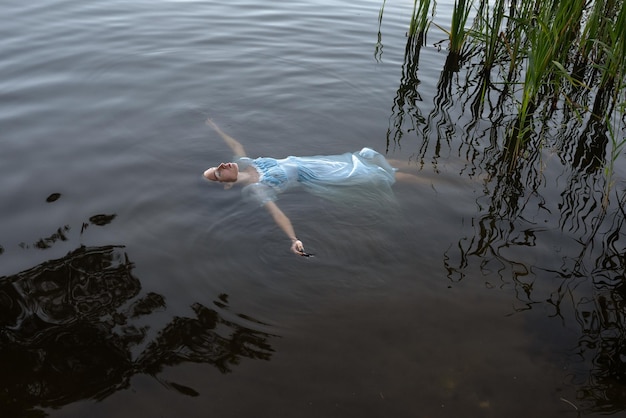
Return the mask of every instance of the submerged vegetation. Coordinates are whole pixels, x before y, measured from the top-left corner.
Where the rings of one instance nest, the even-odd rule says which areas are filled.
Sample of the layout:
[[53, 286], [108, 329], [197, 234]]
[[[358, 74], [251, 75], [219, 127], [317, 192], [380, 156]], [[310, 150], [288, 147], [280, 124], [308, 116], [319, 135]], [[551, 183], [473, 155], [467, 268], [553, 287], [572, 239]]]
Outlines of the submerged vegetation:
[[[623, 0], [455, 0], [451, 21], [437, 20], [437, 2], [415, 0], [408, 30], [401, 79], [395, 96], [387, 136], [387, 147], [408, 145], [415, 152], [411, 159], [422, 168], [429, 163], [437, 171], [444, 152], [463, 161], [460, 174], [475, 180], [481, 189], [476, 200], [477, 214], [470, 220], [464, 219], [460, 239], [443, 256], [449, 281], [480, 280], [489, 288], [514, 288], [517, 311], [529, 310], [538, 304], [554, 320], [572, 315], [581, 328], [578, 346], [573, 348], [572, 378], [581, 388], [576, 404], [583, 410], [608, 414], [626, 410], [626, 386], [623, 382], [626, 362], [626, 202], [624, 153], [626, 146], [626, 10]], [[425, 93], [420, 83], [420, 55], [425, 50], [428, 31], [446, 39], [430, 43], [438, 48], [447, 47], [447, 57], [440, 71], [435, 93]], [[382, 47], [379, 29], [378, 61]]]

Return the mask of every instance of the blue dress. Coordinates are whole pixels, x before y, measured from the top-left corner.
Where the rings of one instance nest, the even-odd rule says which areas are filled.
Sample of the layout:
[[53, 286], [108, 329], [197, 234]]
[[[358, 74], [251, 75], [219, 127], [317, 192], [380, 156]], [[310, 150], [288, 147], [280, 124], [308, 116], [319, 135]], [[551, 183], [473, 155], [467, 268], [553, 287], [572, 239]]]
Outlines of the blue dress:
[[335, 201], [352, 204], [362, 203], [366, 201], [376, 201], [380, 203], [393, 200], [393, 194], [391, 188], [395, 181], [395, 170], [381, 154], [369, 148], [364, 148], [358, 152], [327, 156], [296, 157], [292, 156], [282, 159], [267, 158], [265, 157], [253, 159], [242, 157], [237, 160], [241, 170], [253, 166], [259, 174], [259, 182], [244, 186], [243, 196], [261, 205], [277, 199], [278, 195], [288, 190], [299, 187], [318, 196]]

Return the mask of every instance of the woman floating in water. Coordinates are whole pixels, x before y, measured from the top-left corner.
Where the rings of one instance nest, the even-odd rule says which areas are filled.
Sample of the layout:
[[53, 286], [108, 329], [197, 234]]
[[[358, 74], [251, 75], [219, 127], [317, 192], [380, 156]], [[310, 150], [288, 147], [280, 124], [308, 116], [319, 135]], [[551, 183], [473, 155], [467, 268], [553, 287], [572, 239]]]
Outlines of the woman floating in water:
[[302, 241], [298, 239], [291, 221], [275, 203], [278, 194], [296, 187], [302, 187], [308, 191], [326, 198], [343, 195], [350, 190], [355, 190], [376, 196], [390, 196], [392, 186], [396, 180], [422, 183], [420, 179], [412, 174], [400, 172], [395, 168], [379, 153], [369, 148], [365, 148], [357, 152], [326, 156], [298, 157], [291, 156], [283, 159], [268, 158], [264, 157], [253, 159], [247, 158], [243, 146], [235, 139], [222, 131], [212, 120], [208, 119], [206, 123], [214, 129], [232, 150], [235, 156], [235, 162], [222, 163], [218, 166], [207, 169], [204, 173], [204, 177], [209, 180], [224, 183], [226, 190], [236, 184], [244, 186], [242, 192], [245, 197], [255, 200], [261, 206], [266, 208], [280, 228], [291, 240], [291, 250], [296, 254], [306, 256]]

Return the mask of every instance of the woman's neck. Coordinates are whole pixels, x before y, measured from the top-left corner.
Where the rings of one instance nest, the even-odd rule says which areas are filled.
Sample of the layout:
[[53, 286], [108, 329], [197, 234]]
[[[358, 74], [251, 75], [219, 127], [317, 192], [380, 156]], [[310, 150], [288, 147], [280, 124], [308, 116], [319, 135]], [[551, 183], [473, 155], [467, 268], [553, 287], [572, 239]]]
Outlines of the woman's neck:
[[239, 172], [238, 174], [237, 181], [235, 182], [243, 184], [248, 184], [255, 183], [259, 181], [259, 175], [257, 171], [254, 167], [248, 167], [244, 170]]

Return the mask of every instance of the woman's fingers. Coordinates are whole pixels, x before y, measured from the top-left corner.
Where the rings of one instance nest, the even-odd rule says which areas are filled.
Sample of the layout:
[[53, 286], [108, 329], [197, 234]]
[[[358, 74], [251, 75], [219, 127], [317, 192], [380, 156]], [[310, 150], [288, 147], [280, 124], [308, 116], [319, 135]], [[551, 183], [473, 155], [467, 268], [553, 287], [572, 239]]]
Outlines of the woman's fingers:
[[291, 248], [294, 253], [301, 256], [309, 257], [313, 256], [313, 254], [307, 253], [304, 251], [304, 247], [301, 241], [300, 242], [299, 240], [294, 242]]
[[304, 248], [302, 242], [299, 240], [295, 240], [297, 241], [294, 241], [291, 248], [293, 252], [299, 255], [302, 255], [304, 251]]

